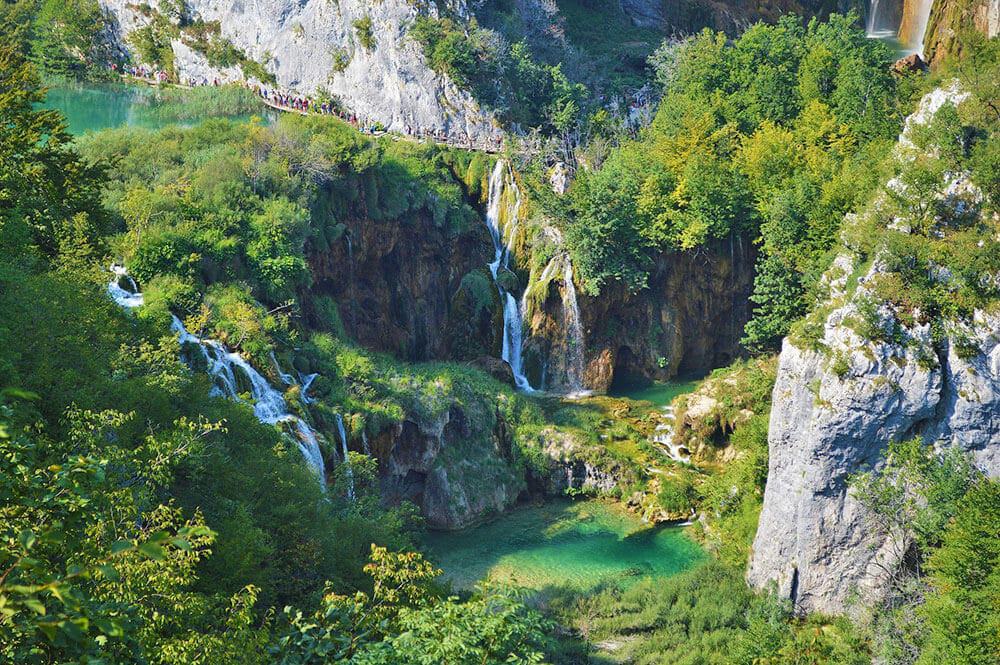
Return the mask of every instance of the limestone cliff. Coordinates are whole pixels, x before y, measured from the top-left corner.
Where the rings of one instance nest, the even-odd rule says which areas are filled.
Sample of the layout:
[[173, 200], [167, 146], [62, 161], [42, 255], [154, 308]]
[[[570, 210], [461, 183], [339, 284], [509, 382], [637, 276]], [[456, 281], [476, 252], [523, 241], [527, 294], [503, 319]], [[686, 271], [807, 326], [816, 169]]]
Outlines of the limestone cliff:
[[[409, 127], [440, 131], [457, 138], [472, 137], [477, 141], [498, 136], [500, 130], [469, 94], [428, 68], [419, 45], [407, 36], [408, 28], [420, 11], [415, 3], [399, 0], [372, 2], [365, 0], [184, 0], [181, 4], [187, 17], [209, 24], [217, 21], [222, 37], [276, 77], [277, 88], [302, 94], [330, 93], [360, 118], [379, 122], [395, 132]], [[113, 19], [115, 40], [123, 50], [133, 50], [129, 40], [134, 31], [150, 24], [157, 10], [131, 0], [100, 0]], [[176, 72], [182, 77], [218, 77], [222, 80], [245, 78], [238, 68], [211, 66], [206, 56], [175, 37], [172, 42]], [[449, 10], [459, 15], [468, 14], [463, 0], [455, 0]], [[437, 16], [438, 4], [429, 1], [425, 11]]]
[[[841, 614], [855, 605], [879, 599], [886, 589], [887, 575], [902, 563], [886, 537], [872, 528], [864, 507], [854, 498], [848, 483], [853, 474], [880, 466], [889, 441], [919, 437], [937, 446], [958, 446], [969, 452], [987, 473], [1000, 476], [1000, 312], [977, 310], [969, 319], [929, 321], [879, 299], [874, 286], [890, 269], [880, 251], [866, 264], [853, 250], [844, 251], [827, 274], [828, 301], [813, 313], [816, 339], [789, 338], [784, 341], [772, 401], [769, 435], [770, 463], [764, 502], [749, 568], [748, 581], [761, 589], [775, 583], [780, 594], [792, 600], [798, 610]], [[977, 208], [977, 191], [958, 173], [940, 203], [966, 215]], [[907, 127], [926, 121], [941, 104], [962, 98], [952, 89], [936, 91], [926, 97]], [[951, 290], [953, 277], [946, 268], [936, 271], [941, 289]], [[896, 218], [891, 228], [910, 234], [907, 219]], [[847, 220], [847, 229], [863, 220]], [[910, 144], [907, 132], [900, 145]], [[995, 235], [981, 242], [997, 242]]]
[[1000, 34], [1000, 0], [934, 0], [923, 41], [924, 59], [933, 64], [939, 63], [946, 54], [961, 52], [959, 37], [962, 30], [971, 29], [979, 32], [987, 37], [993, 37]]

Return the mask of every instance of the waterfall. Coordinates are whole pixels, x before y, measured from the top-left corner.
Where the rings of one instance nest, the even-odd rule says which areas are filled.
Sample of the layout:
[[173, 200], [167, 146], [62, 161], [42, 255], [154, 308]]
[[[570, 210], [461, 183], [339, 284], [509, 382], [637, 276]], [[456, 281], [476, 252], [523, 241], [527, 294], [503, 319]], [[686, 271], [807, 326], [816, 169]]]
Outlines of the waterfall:
[[350, 500], [354, 501], [354, 486], [353, 471], [348, 454], [348, 448], [346, 431], [343, 419], [340, 414], [336, 414], [336, 420], [341, 443], [343, 462], [345, 464], [346, 474], [348, 480], [347, 495]]
[[565, 256], [563, 299], [564, 318], [567, 336], [566, 345], [567, 358], [566, 363], [567, 381], [571, 396], [584, 396], [591, 393], [583, 388], [583, 380], [585, 368], [583, 331], [578, 303], [575, 289], [573, 269], [569, 255]]
[[[583, 397], [593, 394], [584, 388], [585, 360], [585, 346], [582, 323], [574, 280], [574, 272], [569, 253], [561, 251], [550, 260], [537, 278], [532, 280], [525, 292], [522, 302], [522, 311], [529, 312], [532, 305], [529, 301], [529, 294], [536, 295], [540, 292], [547, 295], [551, 282], [561, 279], [562, 285], [559, 290], [562, 307], [562, 330], [563, 336], [559, 343], [558, 352], [554, 347], [550, 352], [545, 366], [546, 374], [551, 364], [554, 385], [565, 390], [568, 397]], [[553, 242], [562, 246], [562, 235], [554, 228], [548, 231]], [[550, 385], [547, 378], [542, 384], [547, 387]]]
[[870, 38], [889, 40], [896, 49], [901, 44], [905, 49], [904, 53], [909, 54], [915, 53], [923, 57], [923, 42], [934, 0], [902, 0], [902, 16], [898, 14], [899, 5], [887, 0], [871, 0], [866, 22], [866, 35]]
[[[292, 436], [307, 463], [316, 472], [322, 484], [325, 479], [324, 462], [316, 433], [304, 420], [290, 413], [281, 392], [275, 390], [259, 372], [239, 354], [229, 351], [222, 343], [215, 340], [202, 340], [188, 331], [178, 317], [172, 314], [171, 328], [178, 336], [178, 341], [183, 351], [185, 347], [196, 347], [206, 363], [208, 373], [215, 379], [210, 394], [224, 397], [241, 402], [237, 371], [248, 380], [255, 416], [263, 423], [274, 425], [287, 422], [296, 430]], [[137, 285], [123, 266], [113, 265], [110, 269], [114, 276], [106, 289], [111, 298], [123, 308], [130, 309], [140, 306], [144, 303], [144, 298]], [[121, 281], [126, 281], [131, 290], [122, 288]], [[277, 368], [277, 362], [272, 353], [271, 357]], [[278, 370], [279, 375], [284, 381], [286, 377]]]
[[311, 404], [316, 400], [308, 395], [308, 391], [315, 379], [319, 376], [318, 373], [312, 373], [304, 376], [299, 373], [300, 398], [303, 403], [307, 405]]
[[934, 0], [904, 0], [904, 12], [898, 35], [901, 42], [906, 45], [909, 52], [918, 54], [923, 59], [923, 48], [924, 38]]
[[[516, 234], [521, 202], [521, 195], [512, 177], [508, 177], [508, 168], [506, 162], [498, 160], [489, 179], [488, 202], [486, 220], [494, 245], [494, 259], [489, 266], [503, 305], [502, 359], [510, 366], [518, 389], [527, 392], [534, 391], [523, 371], [522, 346], [523, 321], [520, 304], [516, 298], [504, 288], [499, 279], [500, 268], [508, 269]], [[513, 193], [513, 203], [503, 201], [505, 190]]]
[[267, 380], [248, 361], [238, 354], [229, 350], [218, 340], [201, 339], [189, 332], [176, 315], [172, 315], [171, 329], [177, 334], [182, 347], [195, 345], [207, 362], [207, 372], [216, 380], [211, 394], [225, 397], [238, 402], [244, 402], [239, 389], [238, 373], [247, 380], [254, 413], [259, 422], [274, 425], [286, 423], [295, 428], [294, 440], [306, 461], [321, 479], [325, 479], [325, 467], [317, 435], [305, 420], [291, 413], [281, 392], [273, 388]]
[[[107, 292], [114, 302], [124, 309], [131, 309], [144, 305], [144, 297], [133, 278], [128, 273], [124, 266], [112, 264], [110, 270], [114, 276], [108, 285]], [[123, 280], [128, 284], [131, 290], [125, 289], [120, 285]]]
[[288, 386], [295, 385], [294, 379], [290, 374], [283, 372], [273, 350], [272, 350], [269, 357], [274, 367], [276, 374], [283, 383]]
[[656, 426], [653, 441], [660, 445], [661, 449], [667, 456], [676, 461], [684, 463], [690, 463], [690, 454], [681, 446], [674, 443], [675, 417], [673, 405], [668, 405], [662, 408], [663, 421]]

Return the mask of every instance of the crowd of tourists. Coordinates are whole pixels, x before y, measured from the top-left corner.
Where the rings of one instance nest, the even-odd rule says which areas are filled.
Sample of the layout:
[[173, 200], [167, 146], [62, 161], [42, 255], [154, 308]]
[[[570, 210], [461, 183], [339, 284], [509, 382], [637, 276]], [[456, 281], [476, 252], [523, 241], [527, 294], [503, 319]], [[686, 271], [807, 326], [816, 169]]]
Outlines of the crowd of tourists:
[[[242, 85], [256, 93], [267, 105], [277, 109], [305, 114], [311, 113], [336, 116], [365, 134], [376, 135], [387, 133], [384, 125], [377, 121], [360, 118], [355, 114], [344, 111], [339, 105], [332, 101], [321, 102], [261, 85], [243, 81]], [[471, 149], [480, 149], [497, 153], [503, 149], [502, 137], [496, 137], [477, 140], [466, 132], [464, 136], [453, 135], [441, 129], [429, 129], [406, 124], [399, 133], [418, 140], [433, 142]], [[113, 63], [110, 68], [116, 73], [160, 84], [167, 83], [170, 77], [166, 71], [154, 69], [143, 65], [119, 67]], [[222, 86], [226, 83], [217, 78], [200, 77], [182, 77], [180, 84], [187, 87]]]

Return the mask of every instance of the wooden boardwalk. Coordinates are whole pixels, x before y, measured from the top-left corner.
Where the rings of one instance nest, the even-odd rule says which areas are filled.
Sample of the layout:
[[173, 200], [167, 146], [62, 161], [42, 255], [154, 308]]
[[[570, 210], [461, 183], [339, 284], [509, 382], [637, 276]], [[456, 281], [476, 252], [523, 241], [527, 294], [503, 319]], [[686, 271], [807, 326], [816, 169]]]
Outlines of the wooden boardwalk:
[[[369, 136], [385, 136], [398, 141], [407, 141], [415, 143], [428, 143], [470, 151], [484, 152], [490, 154], [498, 154], [503, 152], [503, 142], [497, 145], [492, 142], [478, 145], [470, 140], [463, 141], [459, 139], [450, 137], [442, 139], [434, 136], [415, 136], [398, 132], [380, 131], [366, 132], [355, 126], [360, 131]], [[258, 94], [254, 91], [256, 96], [264, 105], [273, 110], [284, 113], [292, 113], [304, 116], [330, 116], [335, 117], [345, 122], [349, 121], [337, 114], [317, 113], [285, 105], [279, 104], [273, 100]], [[155, 87], [170, 87], [190, 90], [196, 87], [179, 83], [164, 82], [159, 80], [125, 74], [120, 74], [123, 80], [140, 82]]]

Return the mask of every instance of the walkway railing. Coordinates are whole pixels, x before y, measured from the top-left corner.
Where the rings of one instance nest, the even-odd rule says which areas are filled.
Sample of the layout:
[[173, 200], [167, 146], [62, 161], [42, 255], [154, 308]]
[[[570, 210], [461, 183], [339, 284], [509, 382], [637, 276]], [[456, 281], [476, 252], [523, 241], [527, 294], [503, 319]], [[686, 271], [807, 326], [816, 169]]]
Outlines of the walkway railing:
[[[414, 131], [406, 132], [387, 131], [377, 122], [363, 120], [352, 114], [348, 115], [331, 103], [320, 103], [306, 97], [302, 97], [244, 83], [244, 87], [254, 92], [265, 105], [275, 111], [303, 115], [327, 115], [334, 116], [351, 125], [363, 133], [374, 136], [387, 136], [395, 140], [406, 140], [414, 142], [431, 142], [439, 145], [494, 154], [503, 152], [503, 138], [478, 140], [469, 135], [463, 137], [447, 134], [441, 131], [418, 128]], [[168, 82], [166, 73], [145, 68], [131, 68], [119, 73], [122, 78], [158, 87], [175, 87], [185, 89], [210, 86], [215, 87], [223, 84], [218, 80], [202, 79], [203, 83], [186, 84]]]

